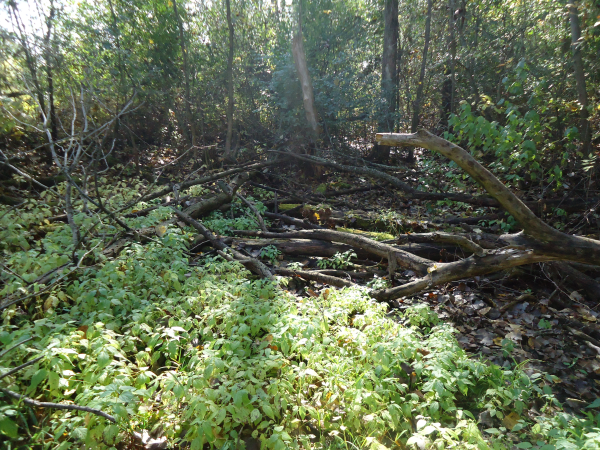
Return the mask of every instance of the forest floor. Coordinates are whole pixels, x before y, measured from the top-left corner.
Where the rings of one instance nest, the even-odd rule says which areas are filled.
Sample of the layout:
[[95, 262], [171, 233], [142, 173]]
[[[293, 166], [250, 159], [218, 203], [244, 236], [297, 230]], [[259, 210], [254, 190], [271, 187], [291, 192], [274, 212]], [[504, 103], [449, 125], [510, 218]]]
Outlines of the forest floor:
[[[494, 364], [509, 371], [520, 371], [533, 379], [542, 378], [560, 404], [560, 410], [580, 416], [599, 406], [600, 390], [600, 342], [593, 336], [600, 335], [598, 300], [580, 290], [552, 264], [538, 264], [486, 276], [449, 283], [426, 292], [388, 302], [385, 316], [400, 323], [408, 323], [414, 309], [427, 305], [440, 321], [452, 326], [455, 338], [472, 360]], [[305, 176], [305, 171], [292, 163], [258, 172], [251, 182], [240, 189], [244, 196], [266, 206], [272, 212], [285, 214], [309, 224], [355, 233], [394, 244], [398, 234], [419, 232], [467, 230], [478, 233], [500, 233], [516, 226], [492, 208], [477, 208], [454, 202], [405, 201], [392, 189], [374, 184], [363, 177], [329, 170], [320, 170], [311, 177]], [[242, 221], [253, 215], [238, 208], [235, 214], [233, 209], [214, 213], [204, 222], [232, 248], [258, 259], [275, 272], [280, 269], [321, 269], [322, 274], [332, 273], [360, 285], [391, 287], [418, 278], [411, 270], [390, 270], [387, 261], [340, 251], [339, 247], [302, 250], [280, 241], [265, 241], [253, 246], [252, 239], [231, 233], [232, 229], [241, 224], [249, 230], [257, 225]], [[519, 420], [532, 421], [545, 414], [543, 403], [531, 401], [520, 415], [509, 409], [493, 418], [489, 409], [477, 408], [476, 422], [493, 445], [495, 433], [511, 432]], [[331, 287], [325, 281], [310, 281], [292, 275], [286, 282], [284, 290], [301, 304], [312, 299], [328, 299]], [[415, 253], [443, 262], [456, 260], [464, 256], [461, 250], [450, 246], [426, 244], [414, 246]], [[140, 185], [142, 180], [121, 165], [114, 168], [103, 183], [107, 186], [119, 186], [123, 191]], [[202, 267], [215, 257], [215, 249], [201, 239], [193, 242], [189, 250], [189, 267]], [[52, 219], [62, 213], [59, 206], [50, 204], [39, 221], [51, 229]], [[25, 198], [29, 195], [25, 187], [3, 186], [1, 194]], [[268, 229], [295, 230], [295, 225], [274, 219], [267, 221]], [[191, 171], [179, 168], [170, 172], [168, 178], [175, 182], [188, 176]], [[6, 325], [28, 311], [18, 309], [3, 317]], [[406, 177], [417, 181], [425, 170], [417, 164]], [[544, 447], [546, 440], [533, 441], [532, 448], [577, 448], [565, 446]], [[49, 232], [39, 230], [30, 232], [31, 239], [41, 239]], [[318, 423], [306, 425], [314, 437], [320, 434]], [[394, 446], [388, 438], [381, 438], [378, 445]], [[244, 438], [247, 448], [253, 448], [253, 436]], [[170, 193], [159, 200], [164, 204], [174, 200]], [[276, 351], [277, 347], [272, 336], [266, 345]], [[369, 441], [360, 448], [381, 448]], [[165, 155], [156, 165], [168, 162], [171, 155]], [[567, 223], [578, 217], [565, 215], [562, 219]], [[403, 444], [396, 440], [397, 448], [407, 448], [405, 438]], [[518, 445], [518, 439], [513, 436], [513, 444]], [[424, 319], [425, 331], [430, 324]], [[430, 351], [417, 349], [425, 355]], [[137, 210], [129, 209], [134, 216]]]

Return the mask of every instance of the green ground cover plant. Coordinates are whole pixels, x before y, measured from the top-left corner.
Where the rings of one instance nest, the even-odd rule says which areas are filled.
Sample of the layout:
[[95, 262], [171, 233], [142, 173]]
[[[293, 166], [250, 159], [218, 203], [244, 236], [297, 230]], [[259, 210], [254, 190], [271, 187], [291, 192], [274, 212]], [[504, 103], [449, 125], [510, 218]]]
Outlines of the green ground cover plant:
[[[30, 298], [25, 304], [32, 317], [24, 316], [16, 305], [3, 311], [0, 341], [5, 348], [28, 337], [33, 339], [0, 359], [1, 372], [40, 355], [41, 361], [2, 380], [2, 386], [33, 398], [98, 408], [116, 417], [116, 424], [95, 415], [72, 411], [42, 410], [31, 427], [31, 408], [5, 399], [0, 406], [0, 433], [9, 448], [18, 448], [21, 436], [37, 448], [121, 448], [132, 440], [132, 432], [146, 430], [167, 439], [170, 445], [193, 449], [237, 449], [254, 440], [264, 449], [305, 448], [341, 449], [358, 448], [438, 448], [509, 449], [514, 442], [520, 448], [566, 449], [593, 448], [599, 441], [598, 417], [575, 418], [561, 412], [551, 393], [552, 379], [539, 374], [528, 376], [517, 368], [503, 368], [469, 357], [456, 342], [452, 327], [439, 321], [437, 315], [424, 305], [411, 306], [402, 313], [389, 314], [386, 305], [374, 303], [365, 287], [323, 291], [319, 297], [301, 297], [286, 291], [286, 279], [254, 280], [241, 264], [216, 257], [204, 257], [197, 266], [189, 266], [188, 244], [194, 239], [191, 229], [170, 225], [162, 236], [144, 244], [132, 243], [113, 259], [103, 256], [98, 244], [102, 235], [116, 232], [112, 225], [100, 224], [90, 236], [87, 268], [77, 271], [50, 289]], [[24, 215], [2, 210], [3, 250], [7, 266], [17, 275], [0, 291], [1, 296], [25, 290], [25, 284], [48, 270], [68, 263], [72, 245], [67, 224], [45, 224], [52, 211], [47, 205], [27, 205]], [[171, 217], [169, 208], [159, 208], [146, 217], [127, 220], [136, 227], [155, 225]], [[498, 426], [482, 432], [477, 425], [479, 414], [487, 410]], [[502, 418], [514, 412], [523, 418], [511, 431], [502, 427]], [[94, 219], [82, 213], [76, 217], [83, 230], [93, 227]], [[535, 420], [525, 415], [533, 401], [540, 406], [542, 416]], [[46, 226], [46, 236], [37, 240], [39, 223]], [[130, 200], [126, 195], [113, 205]], [[14, 238], [16, 228], [23, 239]]]

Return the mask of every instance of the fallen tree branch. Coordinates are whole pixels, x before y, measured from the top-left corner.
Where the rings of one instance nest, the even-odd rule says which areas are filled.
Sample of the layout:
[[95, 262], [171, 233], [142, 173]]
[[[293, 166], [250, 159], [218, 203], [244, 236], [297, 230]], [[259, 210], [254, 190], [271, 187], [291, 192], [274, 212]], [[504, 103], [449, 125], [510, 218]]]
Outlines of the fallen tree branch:
[[586, 292], [590, 300], [600, 300], [600, 284], [593, 278], [578, 270], [567, 263], [563, 262], [556, 262], [552, 264], [557, 270], [562, 277], [581, 288]]
[[471, 278], [475, 276], [483, 275], [522, 265], [555, 260], [556, 258], [545, 255], [540, 255], [530, 250], [502, 249], [489, 251], [485, 256], [479, 257], [475, 255], [459, 261], [447, 263], [435, 263], [430, 266], [428, 274], [418, 279], [400, 286], [373, 292], [372, 296], [380, 301], [389, 301], [400, 297], [412, 295], [423, 290], [429, 289], [435, 286], [458, 280]]
[[390, 254], [396, 255], [398, 266], [423, 274], [427, 272], [427, 268], [434, 262], [400, 249], [391, 245], [382, 243], [359, 235], [330, 230], [321, 229], [323, 230], [305, 230], [293, 231], [282, 233], [266, 233], [262, 232], [244, 233], [246, 235], [269, 238], [286, 238], [313, 239], [331, 241], [346, 244], [376, 255], [387, 260]]
[[20, 341], [12, 346], [1, 352], [0, 353], [0, 358], [1, 358], [12, 350], [29, 341], [33, 339], [33, 337], [29, 337]]
[[325, 229], [322, 226], [310, 223], [309, 221], [294, 218], [287, 215], [279, 214], [275, 213], [265, 212], [264, 215], [271, 219], [276, 219], [290, 225], [294, 225], [300, 228], [307, 229]]
[[462, 235], [457, 235], [441, 232], [434, 232], [430, 233], [423, 233], [407, 234], [398, 236], [396, 240], [399, 244], [409, 242], [423, 243], [424, 242], [436, 242], [454, 244], [465, 249], [478, 256], [482, 256], [486, 253], [482, 247], [466, 237]]
[[200, 222], [195, 220], [186, 213], [173, 208], [172, 209], [175, 214], [186, 223], [191, 226], [204, 235], [205, 238], [211, 241], [212, 245], [218, 250], [231, 252], [234, 258], [247, 265], [250, 270], [256, 274], [264, 278], [271, 279], [272, 275], [271, 271], [261, 262], [254, 258], [251, 258], [243, 254], [238, 251], [227, 246], [223, 241], [219, 239], [207, 228]]
[[238, 192], [237, 196], [241, 201], [249, 207], [254, 214], [262, 231], [267, 232], [267, 228], [266, 227], [263, 219], [261, 215], [257, 209], [256, 208], [254, 204], [249, 201], [244, 197], [240, 194]]
[[403, 192], [407, 198], [426, 200], [450, 200], [472, 204], [480, 206], [497, 207], [501, 205], [494, 199], [487, 197], [478, 197], [466, 194], [454, 193], [432, 193], [418, 190], [394, 176], [384, 172], [368, 167], [350, 166], [341, 164], [313, 156], [301, 155], [289, 152], [276, 151], [276, 152], [288, 155], [300, 160], [330, 167], [347, 172], [369, 176], [375, 178], [382, 179]]
[[24, 368], [32, 365], [44, 358], [44, 356], [42, 355], [18, 366], [6, 372], [7, 373], [0, 374], [0, 380], [13, 374], [19, 371]]
[[49, 408], [63, 410], [73, 410], [85, 412], [100, 416], [108, 420], [113, 423], [116, 423], [116, 418], [100, 410], [84, 406], [46, 402], [40, 402], [12, 391], [4, 388], [0, 388], [0, 391], [9, 397], [21, 401], [27, 405], [40, 408]]
[[245, 173], [237, 176], [232, 182], [230, 187], [223, 182], [219, 185], [222, 191], [222, 192], [211, 197], [191, 205], [183, 211], [192, 218], [198, 218], [209, 213], [223, 205], [231, 202], [238, 189], [249, 179], [249, 173]]
[[[248, 172], [252, 171], [275, 164], [279, 164], [281, 162], [273, 159], [272, 161], [268, 161], [235, 168], [187, 181], [180, 183], [180, 191], [182, 191], [193, 186], [207, 183], [212, 181], [216, 181], [225, 177], [243, 172]], [[146, 202], [166, 195], [172, 192], [172, 188], [168, 187], [154, 193], [146, 195], [136, 200], [134, 204], [141, 201]]]

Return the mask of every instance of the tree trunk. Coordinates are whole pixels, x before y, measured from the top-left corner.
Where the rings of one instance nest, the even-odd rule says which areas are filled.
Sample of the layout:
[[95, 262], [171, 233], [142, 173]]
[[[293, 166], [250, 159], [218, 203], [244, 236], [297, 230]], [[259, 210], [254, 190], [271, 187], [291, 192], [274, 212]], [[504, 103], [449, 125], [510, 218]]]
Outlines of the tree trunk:
[[442, 88], [442, 113], [441, 122], [444, 128], [448, 129], [448, 120], [454, 109], [455, 97], [455, 67], [456, 51], [455, 28], [455, 4], [454, 0], [448, 0], [448, 7], [449, 12], [448, 21], [448, 44], [449, 58], [446, 67], [445, 75], [446, 75]]
[[[186, 128], [188, 128], [189, 136], [186, 132], [186, 138], [188, 138], [190, 145], [195, 147], [196, 143], [196, 139], [195, 128], [191, 108], [190, 84], [189, 79], [189, 73], [187, 51], [185, 43], [183, 23], [181, 17], [178, 12], [177, 4], [176, 0], [172, 0], [173, 7], [175, 16], [178, 24], [180, 45], [182, 53], [185, 91], [185, 104], [186, 118], [188, 123]], [[196, 157], [196, 152], [193, 153]]]
[[51, 47], [53, 22], [54, 20], [56, 9], [52, 0], [50, 3], [50, 10], [49, 15], [46, 19], [47, 31], [44, 42], [45, 46], [44, 52], [45, 56], [46, 71], [48, 88], [49, 102], [49, 115], [51, 135], [53, 141], [56, 141], [58, 136], [57, 121], [55, 109], [53, 76], [52, 65], [52, 54]]
[[319, 134], [319, 130], [316, 109], [314, 103], [314, 96], [312, 84], [307, 64], [303, 43], [301, 15], [302, 14], [301, 1], [298, 9], [298, 28], [293, 37], [292, 44], [292, 51], [295, 65], [301, 85], [303, 97], [303, 103], [307, 121], [312, 134], [311, 141], [315, 142]]
[[[382, 67], [381, 90], [382, 106], [378, 123], [378, 132], [384, 132], [386, 131], [393, 132], [395, 125], [395, 118], [397, 107], [397, 92], [398, 88], [397, 65], [398, 39], [399, 34], [398, 13], [398, 0], [385, 0], [384, 13], [384, 37], [382, 57]], [[372, 149], [368, 159], [385, 164], [389, 161], [390, 148], [376, 144]]]
[[230, 161], [235, 159], [231, 147], [232, 142], [233, 126], [234, 101], [233, 82], [233, 66], [234, 44], [234, 29], [231, 17], [231, 13], [230, 0], [226, 0], [226, 12], [229, 35], [229, 50], [227, 64], [227, 74], [226, 74], [228, 98], [227, 113], [227, 129], [225, 149], [224, 159]]
[[576, 82], [576, 86], [580, 108], [580, 133], [582, 144], [581, 150], [587, 155], [591, 142], [591, 133], [590, 124], [588, 118], [589, 114], [588, 109], [588, 100], [582, 55], [581, 52], [581, 43], [579, 42], [581, 35], [577, 6], [573, 3], [568, 4], [571, 33], [571, 37], [574, 69]]
[[[423, 96], [424, 82], [427, 60], [428, 49], [429, 47], [431, 23], [432, 7], [433, 0], [428, 0], [427, 13], [425, 29], [423, 55], [420, 72], [419, 81], [418, 83], [416, 97], [413, 108], [413, 115], [411, 125], [411, 132], [416, 132], [419, 125], [420, 117], [419, 117], [422, 104]], [[412, 154], [412, 147], [410, 151]]]

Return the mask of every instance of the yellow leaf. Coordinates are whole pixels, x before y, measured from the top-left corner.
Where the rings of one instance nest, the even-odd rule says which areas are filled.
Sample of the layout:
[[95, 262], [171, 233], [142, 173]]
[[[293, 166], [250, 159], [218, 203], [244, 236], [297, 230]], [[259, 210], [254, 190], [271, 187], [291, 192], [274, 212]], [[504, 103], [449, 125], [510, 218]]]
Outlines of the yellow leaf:
[[172, 1], [169, 1], [168, 4], [169, 7], [172, 7], [173, 5]]
[[512, 430], [518, 422], [520, 420], [520, 416], [515, 412], [511, 412], [511, 413], [505, 416], [502, 421], [503, 426], [507, 428], [508, 430]]
[[154, 41], [151, 39], [149, 39], [149, 43], [152, 44], [154, 44]]
[[163, 225], [159, 225], [155, 227], [155, 231], [158, 236], [160, 237], [164, 236], [167, 230], [167, 227]]

